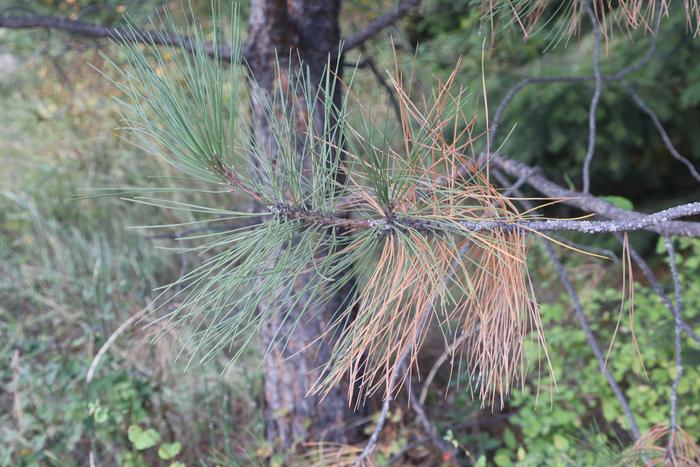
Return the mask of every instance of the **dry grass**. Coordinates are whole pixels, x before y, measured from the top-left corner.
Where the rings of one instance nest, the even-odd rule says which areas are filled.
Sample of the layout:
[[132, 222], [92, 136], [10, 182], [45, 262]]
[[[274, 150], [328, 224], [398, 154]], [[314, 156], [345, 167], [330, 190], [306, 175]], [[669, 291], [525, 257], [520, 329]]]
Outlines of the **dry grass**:
[[[660, 466], [680, 466], [687, 467], [700, 465], [700, 448], [695, 440], [686, 432], [680, 429], [672, 433], [667, 425], [657, 425], [644, 434], [634, 446], [623, 453], [623, 460], [617, 464], [623, 466], [639, 465], [642, 458], [645, 465]], [[672, 451], [668, 452], [668, 441], [670, 435], [674, 437]]]
[[[323, 442], [325, 443], [306, 443], [304, 452], [296, 457], [291, 461], [291, 465], [302, 465], [312, 467], [343, 467], [358, 466], [357, 459], [364, 447], [337, 443]], [[376, 465], [371, 458], [366, 458], [359, 463], [359, 467], [373, 467]]]

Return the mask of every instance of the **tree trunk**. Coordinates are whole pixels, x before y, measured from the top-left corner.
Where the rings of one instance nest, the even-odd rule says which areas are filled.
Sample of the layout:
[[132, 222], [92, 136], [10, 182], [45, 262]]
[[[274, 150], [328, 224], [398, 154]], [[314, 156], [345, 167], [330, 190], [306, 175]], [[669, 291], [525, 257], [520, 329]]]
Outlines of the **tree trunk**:
[[[319, 374], [319, 367], [329, 358], [332, 342], [317, 340], [330, 319], [334, 307], [329, 306], [324, 310], [318, 309], [318, 305], [310, 304], [306, 319], [297, 326], [292, 326], [306, 300], [301, 300], [296, 310], [292, 310], [284, 323], [282, 317], [275, 317], [267, 323], [261, 333], [261, 347], [266, 353], [264, 361], [264, 388], [266, 405], [267, 437], [279, 451], [289, 451], [305, 441], [347, 442], [346, 423], [353, 415], [346, 398], [347, 388], [334, 388], [322, 401], [318, 396], [306, 395]], [[257, 143], [266, 145], [270, 153], [270, 157], [274, 157], [275, 149], [268, 127], [268, 117], [259, 104], [259, 98], [274, 89], [276, 77], [276, 60], [282, 70], [288, 69], [291, 49], [292, 67], [298, 67], [298, 56], [309, 69], [313, 85], [319, 83], [330, 53], [336, 56], [340, 38], [338, 20], [339, 0], [252, 0], [249, 33], [244, 55], [256, 81], [251, 84], [254, 97], [253, 121]], [[279, 329], [289, 334], [289, 341], [270, 344]], [[302, 289], [305, 282], [312, 279], [312, 274], [298, 279], [296, 289]]]

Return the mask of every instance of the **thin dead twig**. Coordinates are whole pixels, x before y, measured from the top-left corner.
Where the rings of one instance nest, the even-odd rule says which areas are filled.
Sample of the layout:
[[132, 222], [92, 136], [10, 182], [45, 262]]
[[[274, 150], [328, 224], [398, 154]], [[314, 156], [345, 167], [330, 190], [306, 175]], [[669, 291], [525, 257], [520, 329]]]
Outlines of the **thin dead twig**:
[[421, 0], [401, 0], [395, 8], [371, 21], [367, 26], [346, 38], [344, 41], [343, 50], [348, 51], [353, 49], [359, 46], [389, 26], [393, 24], [407, 14], [411, 9], [419, 4]]
[[677, 422], [678, 388], [683, 373], [682, 350], [681, 344], [682, 324], [682, 293], [679, 274], [677, 268], [675, 256], [675, 249], [672, 241], [669, 236], [664, 236], [665, 245], [667, 249], [669, 261], [669, 266], [674, 288], [674, 305], [673, 309], [674, 323], [674, 346], [675, 376], [672, 385], [670, 401], [669, 430], [669, 438], [666, 453], [666, 458], [675, 464], [675, 456], [674, 443], [679, 428]]

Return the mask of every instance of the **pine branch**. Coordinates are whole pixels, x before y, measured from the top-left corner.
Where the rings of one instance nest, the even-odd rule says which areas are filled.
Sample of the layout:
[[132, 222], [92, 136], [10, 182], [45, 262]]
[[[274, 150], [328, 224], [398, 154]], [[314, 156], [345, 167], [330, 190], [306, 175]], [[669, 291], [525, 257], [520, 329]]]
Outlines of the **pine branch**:
[[[352, 230], [361, 229], [376, 229], [380, 231], [390, 231], [395, 229], [408, 230], [438, 234], [447, 231], [457, 232], [461, 230], [467, 232], [493, 232], [498, 231], [506, 233], [518, 232], [525, 233], [531, 232], [538, 233], [557, 231], [572, 231], [591, 234], [636, 231], [662, 228], [669, 222], [676, 218], [700, 214], [700, 201], [677, 206], [651, 214], [641, 214], [623, 219], [606, 221], [556, 220], [520, 220], [513, 222], [494, 220], [459, 220], [450, 222], [409, 218], [404, 218], [397, 215], [367, 219], [349, 219], [335, 215], [306, 210], [283, 204], [269, 207], [271, 213], [287, 220], [297, 220], [308, 224]], [[700, 234], [686, 233], [685, 236], [696, 237]]]
[[[139, 43], [147, 45], [178, 47], [190, 53], [194, 52], [196, 46], [190, 37], [161, 30], [138, 29], [133, 27], [114, 27], [58, 16], [32, 14], [19, 16], [11, 16], [0, 14], [0, 28], [17, 29], [32, 29], [43, 28], [63, 31], [72, 34], [98, 39], [109, 39], [122, 44]], [[371, 38], [406, 15], [410, 9], [418, 5], [421, 0], [401, 0], [395, 8], [371, 21], [367, 26], [351, 35], [344, 42], [343, 50], [348, 51], [358, 47]], [[226, 62], [231, 62], [234, 55], [230, 45], [220, 43], [216, 49], [213, 43], [206, 43], [206, 49], [210, 57]]]
[[[17, 29], [29, 29], [44, 28], [58, 30], [77, 35], [99, 39], [109, 39], [121, 44], [129, 44], [138, 43], [148, 45], [176, 47], [180, 48], [192, 54], [200, 46], [190, 37], [162, 30], [148, 29], [139, 29], [129, 26], [120, 26], [116, 27], [106, 26], [79, 20], [74, 20], [64, 17], [32, 14], [20, 16], [9, 16], [0, 14], [0, 28]], [[231, 46], [219, 43], [217, 48], [211, 43], [206, 43], [204, 47], [210, 57], [229, 63], [234, 55]]]
[[[491, 165], [516, 178], [526, 176], [528, 185], [547, 197], [560, 200], [564, 204], [575, 207], [589, 213], [594, 213], [606, 218], [620, 221], [644, 217], [645, 215], [641, 213], [620, 208], [604, 200], [594, 196], [565, 188], [551, 181], [540, 172], [524, 163], [511, 159], [504, 155], [492, 155]], [[696, 222], [671, 220], [667, 219], [666, 221], [653, 225], [649, 225], [645, 229], [661, 234], [679, 236], [700, 237], [700, 223]], [[462, 174], [470, 173], [470, 169], [464, 167]]]

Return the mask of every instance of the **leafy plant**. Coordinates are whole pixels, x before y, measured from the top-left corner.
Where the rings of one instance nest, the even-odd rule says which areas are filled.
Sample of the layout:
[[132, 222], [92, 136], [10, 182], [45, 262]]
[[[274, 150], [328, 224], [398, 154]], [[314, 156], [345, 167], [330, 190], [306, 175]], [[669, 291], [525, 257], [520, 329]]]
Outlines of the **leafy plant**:
[[[528, 383], [522, 392], [513, 393], [509, 401], [509, 408], [516, 412], [508, 419], [515, 431], [496, 452], [500, 465], [510, 465], [514, 463], [539, 464], [556, 459], [564, 466], [572, 459], [576, 464], [595, 465], [610, 465], [634, 455], [635, 451], [623, 452], [629, 441], [622, 436], [625, 420], [618, 403], [594, 360], [587, 356], [589, 352], [583, 332], [571, 323], [572, 318], [564, 296], [561, 302], [542, 304], [543, 326], [549, 338], [550, 359], [556, 384], [549, 378]], [[668, 417], [669, 387], [674, 375], [673, 358], [674, 344], [664, 337], [673, 327], [673, 317], [652, 289], [637, 283], [635, 294], [636, 308], [644, 311], [635, 317], [635, 333], [641, 354], [637, 355], [631, 329], [623, 324], [608, 359], [609, 368], [620, 383], [634, 413], [641, 432], [656, 440], [665, 439], [661, 433]], [[700, 387], [691, 383], [700, 377], [696, 369], [700, 348], [690, 345], [684, 354], [687, 364], [679, 392], [683, 399], [678, 415], [689, 438], [696, 439], [700, 433]], [[592, 321], [593, 331], [604, 342], [611, 341], [621, 295], [620, 288], [610, 286], [591, 289], [581, 297], [585, 308], [598, 317]], [[678, 261], [680, 273], [686, 278], [700, 274], [700, 265], [696, 256], [700, 251], [700, 240], [681, 240]], [[684, 295], [686, 320], [691, 323], [699, 323], [700, 289], [690, 280]], [[643, 450], [635, 455], [658, 456], [648, 449], [652, 440], [638, 442]], [[581, 281], [593, 279], [581, 277]]]

